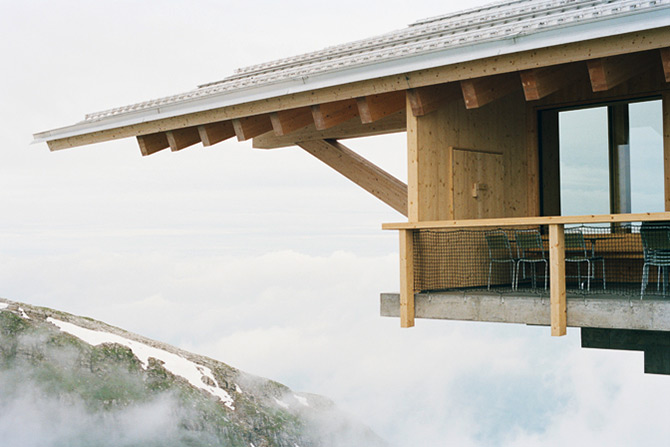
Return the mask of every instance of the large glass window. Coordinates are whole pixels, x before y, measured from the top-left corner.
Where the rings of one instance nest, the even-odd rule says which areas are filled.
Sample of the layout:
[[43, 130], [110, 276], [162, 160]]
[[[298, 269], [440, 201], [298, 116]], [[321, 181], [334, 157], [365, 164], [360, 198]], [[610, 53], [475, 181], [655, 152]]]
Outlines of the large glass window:
[[608, 144], [608, 118], [607, 107], [596, 108], [559, 112], [559, 137], [560, 209], [562, 215], [606, 214], [610, 212], [609, 194], [610, 190]]
[[643, 212], [656, 212], [665, 210], [664, 187], [662, 121], [662, 102], [658, 100], [633, 102], [621, 102], [595, 107], [566, 110], [549, 110], [541, 114], [542, 206], [544, 215], [574, 215]]
[[644, 212], [661, 212], [665, 210], [664, 201], [664, 174], [663, 170], [664, 162], [663, 156], [662, 101], [656, 100], [629, 104], [630, 128], [630, 170], [631, 192], [631, 212], [635, 213]]

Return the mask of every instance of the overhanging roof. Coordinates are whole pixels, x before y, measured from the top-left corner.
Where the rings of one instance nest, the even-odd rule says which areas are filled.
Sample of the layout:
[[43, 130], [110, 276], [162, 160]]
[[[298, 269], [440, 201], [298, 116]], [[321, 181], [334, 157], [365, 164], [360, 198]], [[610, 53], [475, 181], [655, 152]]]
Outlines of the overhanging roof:
[[305, 92], [498, 56], [670, 26], [670, 0], [641, 1], [625, 0], [517, 0], [494, 3], [488, 6], [419, 21], [401, 30], [315, 52], [237, 70], [234, 75], [219, 81], [202, 85], [193, 91], [86, 115], [84, 120], [73, 125], [35, 134], [35, 142], [47, 142], [176, 117]]

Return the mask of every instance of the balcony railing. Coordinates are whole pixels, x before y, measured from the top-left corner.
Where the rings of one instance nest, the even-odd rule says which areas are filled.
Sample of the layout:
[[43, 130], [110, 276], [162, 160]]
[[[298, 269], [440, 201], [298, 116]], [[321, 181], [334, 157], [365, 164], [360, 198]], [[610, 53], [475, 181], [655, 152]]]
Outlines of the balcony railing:
[[669, 268], [663, 269], [656, 266], [645, 266], [639, 222], [653, 222], [670, 221], [670, 212], [656, 213], [481, 219], [475, 220], [396, 223], [382, 225], [384, 229], [400, 230], [400, 314], [402, 327], [414, 326], [414, 293], [424, 291], [464, 289], [481, 289], [513, 294], [537, 293], [550, 295], [551, 319], [551, 333], [556, 336], [565, 334], [567, 325], [567, 292], [584, 294], [597, 293], [636, 294], [641, 297], [642, 283], [646, 284], [648, 293], [654, 293], [662, 287], [665, 293]]

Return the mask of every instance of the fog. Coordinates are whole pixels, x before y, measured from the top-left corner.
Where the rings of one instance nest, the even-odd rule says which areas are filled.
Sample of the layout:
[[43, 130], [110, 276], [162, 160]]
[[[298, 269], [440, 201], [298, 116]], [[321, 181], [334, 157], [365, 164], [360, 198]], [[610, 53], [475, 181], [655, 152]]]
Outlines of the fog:
[[[416, 328], [400, 330], [398, 320], [379, 317], [379, 293], [398, 291], [398, 234], [380, 231], [381, 223], [405, 219], [300, 149], [252, 150], [249, 143], [228, 141], [209, 148], [196, 147], [142, 157], [133, 138], [49, 154], [45, 145], [29, 145], [32, 133], [74, 123], [86, 113], [188, 90], [199, 84], [223, 78], [236, 68], [398, 29], [414, 21], [464, 7], [463, 2], [425, 1], [318, 2], [106, 1], [16, 2], [0, 0], [1, 52], [8, 67], [0, 73], [1, 120], [0, 171], [0, 296], [92, 317], [219, 360], [302, 391], [323, 394], [395, 446], [446, 446], [604, 444], [665, 444], [670, 436], [667, 420], [670, 380], [643, 374], [642, 353], [581, 350], [578, 332], [569, 330], [567, 337], [551, 338], [547, 328], [440, 321], [417, 321]], [[83, 429], [97, 421], [74, 404], [72, 417], [59, 417], [58, 402], [47, 398], [43, 407], [28, 381], [13, 394], [3, 394], [0, 424], [8, 437], [42, 433], [36, 421], [57, 433]], [[399, 178], [406, 179], [404, 134], [345, 143]], [[163, 415], [146, 433], [176, 417], [166, 396], [164, 401], [144, 403], [137, 412], [167, 402]], [[128, 422], [123, 412], [98, 422], [112, 430]]]

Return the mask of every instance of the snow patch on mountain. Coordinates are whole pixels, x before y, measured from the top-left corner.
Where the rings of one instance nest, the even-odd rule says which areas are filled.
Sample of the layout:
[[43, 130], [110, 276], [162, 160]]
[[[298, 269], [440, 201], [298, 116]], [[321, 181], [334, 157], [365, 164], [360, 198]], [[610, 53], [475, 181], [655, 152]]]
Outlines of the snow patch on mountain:
[[301, 404], [304, 406], [309, 407], [309, 404], [306, 398], [305, 397], [294, 394], [294, 398]]
[[73, 324], [48, 317], [47, 321], [57, 326], [60, 330], [76, 337], [93, 346], [109, 343], [117, 344], [129, 348], [141, 363], [145, 370], [148, 366], [149, 358], [155, 358], [163, 363], [163, 367], [174, 375], [182, 377], [195, 387], [205, 391], [220, 399], [227, 408], [235, 411], [234, 400], [225, 390], [220, 388], [210, 368], [195, 363], [175, 354], [111, 333], [87, 329]]
[[289, 405], [286, 403], [276, 398], [274, 398], [275, 402], [280, 406], [283, 408], [288, 409], [289, 409]]

